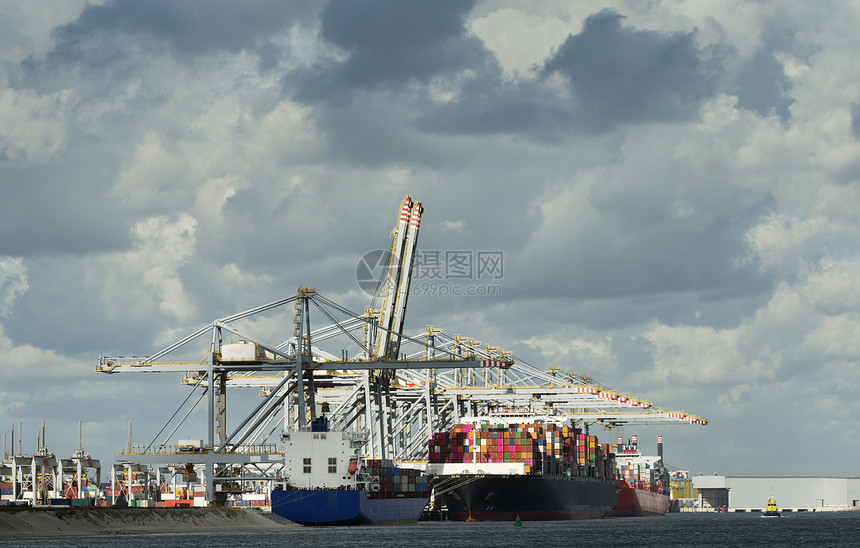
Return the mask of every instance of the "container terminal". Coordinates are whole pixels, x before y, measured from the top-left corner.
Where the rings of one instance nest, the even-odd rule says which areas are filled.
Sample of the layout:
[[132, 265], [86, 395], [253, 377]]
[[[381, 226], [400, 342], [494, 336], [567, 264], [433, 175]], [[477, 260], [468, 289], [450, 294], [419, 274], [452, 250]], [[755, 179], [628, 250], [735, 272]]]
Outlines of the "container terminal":
[[[79, 504], [116, 503], [144, 506], [235, 505], [271, 507], [271, 492], [304, 484], [304, 475], [324, 465], [347, 481], [349, 474], [325, 455], [304, 456], [301, 469], [289, 466], [285, 448], [292, 433], [312, 431], [312, 425], [324, 418], [329, 432], [347, 432], [361, 439], [360, 456], [365, 459], [394, 463], [394, 467], [428, 472], [428, 442], [437, 433], [452, 430], [467, 417], [490, 417], [511, 414], [553, 416], [587, 437], [592, 430], [641, 425], [706, 426], [707, 419], [682, 411], [667, 411], [650, 401], [611, 389], [588, 376], [554, 367], [542, 371], [503, 348], [432, 326], [407, 335], [404, 326], [423, 207], [408, 196], [402, 202], [381, 276], [375, 281], [371, 302], [363, 311], [352, 311], [310, 287], [298, 286], [297, 294], [214, 320], [153, 354], [142, 357], [100, 357], [94, 371], [103, 374], [172, 374], [188, 387], [188, 393], [150, 443], [133, 443], [131, 423], [124, 450], [114, 453], [116, 462], [102, 478], [100, 465], [80, 450], [71, 459], [57, 459], [41, 445], [31, 456], [5, 443], [2, 469], [3, 501], [37, 503], [39, 490]], [[206, 430], [192, 439], [179, 439], [174, 435], [198, 406], [205, 415]], [[245, 410], [232, 403], [228, 422], [228, 394], [250, 391], [260, 394], [259, 402]], [[292, 336], [272, 344], [271, 325], [293, 325]], [[72, 482], [79, 490], [66, 492]]]

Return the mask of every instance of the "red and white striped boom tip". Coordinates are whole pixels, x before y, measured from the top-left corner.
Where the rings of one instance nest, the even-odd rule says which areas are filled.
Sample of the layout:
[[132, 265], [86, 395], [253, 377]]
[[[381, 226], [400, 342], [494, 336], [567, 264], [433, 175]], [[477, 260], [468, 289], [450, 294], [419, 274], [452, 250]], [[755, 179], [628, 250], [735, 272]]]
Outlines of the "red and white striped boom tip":
[[423, 207], [420, 202], [416, 202], [413, 207], [410, 220], [410, 226], [415, 227], [419, 227], [423, 210]]
[[404, 199], [401, 210], [400, 217], [400, 222], [408, 222], [410, 217], [410, 213], [413, 207], [413, 203], [411, 198], [407, 195]]
[[498, 360], [481, 360], [481, 367], [488, 368], [495, 368], [508, 369], [512, 366], [511, 362], [502, 361]]

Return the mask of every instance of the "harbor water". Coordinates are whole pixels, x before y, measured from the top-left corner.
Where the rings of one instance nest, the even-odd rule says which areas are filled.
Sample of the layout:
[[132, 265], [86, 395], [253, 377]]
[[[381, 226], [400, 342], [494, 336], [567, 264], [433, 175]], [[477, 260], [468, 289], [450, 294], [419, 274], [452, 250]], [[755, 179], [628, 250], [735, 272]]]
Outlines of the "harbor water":
[[659, 517], [552, 522], [523, 522], [521, 527], [505, 522], [426, 522], [404, 526], [370, 526], [292, 529], [278, 532], [165, 534], [31, 539], [0, 542], [1, 547], [67, 548], [86, 547], [121, 548], [128, 547], [225, 546], [272, 547], [295, 546], [356, 547], [407, 546], [411, 548], [469, 546], [564, 546], [611, 547], [720, 546], [724, 547], [771, 546], [856, 546], [860, 535], [860, 512], [784, 514], [782, 518], [764, 519], [758, 514], [739, 513], [717, 514], [671, 514]]

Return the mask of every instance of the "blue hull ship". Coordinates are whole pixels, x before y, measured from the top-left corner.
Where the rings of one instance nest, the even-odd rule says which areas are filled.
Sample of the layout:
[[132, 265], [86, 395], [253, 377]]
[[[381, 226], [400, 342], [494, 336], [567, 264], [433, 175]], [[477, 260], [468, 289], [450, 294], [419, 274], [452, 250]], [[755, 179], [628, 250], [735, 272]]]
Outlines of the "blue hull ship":
[[284, 484], [272, 491], [271, 497], [272, 513], [299, 524], [314, 525], [404, 524], [417, 522], [430, 499], [427, 476], [417, 469], [401, 468], [389, 459], [362, 459], [359, 454], [367, 442], [366, 434], [329, 430], [326, 418], [322, 417], [313, 421], [310, 431], [292, 431], [281, 434], [285, 447]]
[[319, 490], [274, 490], [271, 495], [272, 513], [300, 524], [308, 525], [408, 524], [417, 522], [429, 500], [426, 494], [408, 493], [415, 496], [393, 497], [380, 498], [380, 493], [364, 490], [348, 490], [323, 489]]

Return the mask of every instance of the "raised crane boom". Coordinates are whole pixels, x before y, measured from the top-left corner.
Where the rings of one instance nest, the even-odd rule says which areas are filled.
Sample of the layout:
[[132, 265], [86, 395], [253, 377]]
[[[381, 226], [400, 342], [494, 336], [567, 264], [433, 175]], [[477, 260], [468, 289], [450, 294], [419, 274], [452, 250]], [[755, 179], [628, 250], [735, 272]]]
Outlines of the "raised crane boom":
[[394, 239], [388, 265], [385, 285], [383, 305], [380, 311], [379, 323], [375, 339], [378, 343], [374, 353], [380, 357], [387, 357], [392, 335], [397, 296], [401, 279], [404, 262], [404, 254], [408, 233], [408, 228], [414, 204], [410, 196], [406, 195], [402, 203], [398, 222], [394, 231]]
[[407, 303], [408, 299], [417, 242], [423, 208], [420, 202], [413, 204], [406, 241], [406, 245], [403, 255], [400, 269], [401, 273], [398, 287], [390, 336], [391, 340], [386, 353], [389, 359], [396, 360], [399, 354]]

